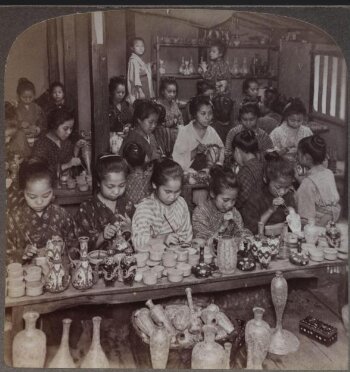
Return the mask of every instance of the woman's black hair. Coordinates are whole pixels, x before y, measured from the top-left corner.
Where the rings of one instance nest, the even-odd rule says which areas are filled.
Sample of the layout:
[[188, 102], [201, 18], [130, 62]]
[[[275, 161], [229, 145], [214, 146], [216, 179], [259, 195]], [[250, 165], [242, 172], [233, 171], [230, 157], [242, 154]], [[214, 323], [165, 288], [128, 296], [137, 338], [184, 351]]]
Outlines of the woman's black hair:
[[58, 81], [56, 81], [51, 84], [50, 84], [49, 88], [49, 92], [50, 98], [53, 92], [54, 88], [59, 87], [62, 89], [64, 96], [65, 98], [66, 93], [64, 84]]
[[144, 150], [139, 144], [132, 142], [130, 142], [124, 147], [123, 152], [123, 156], [127, 162], [131, 167], [134, 167], [143, 166], [145, 163], [146, 154]]
[[306, 154], [310, 155], [312, 159], [314, 164], [317, 165], [323, 163], [326, 158], [327, 154], [327, 145], [324, 139], [318, 135], [311, 135], [313, 136], [306, 137], [300, 140], [298, 144], [298, 149], [301, 153], [305, 155]]
[[293, 179], [295, 174], [294, 169], [294, 165], [292, 161], [285, 157], [280, 155], [276, 151], [272, 151], [265, 154], [265, 162], [266, 160], [265, 169], [265, 177], [268, 182], [276, 180], [281, 177], [289, 178]]
[[18, 177], [19, 181], [19, 186], [21, 190], [25, 189], [28, 182], [41, 180], [44, 179], [48, 180], [52, 188], [53, 187], [54, 177], [50, 169], [48, 162], [32, 158], [22, 162], [19, 168], [19, 173]]
[[112, 172], [119, 173], [123, 172], [126, 178], [130, 172], [130, 169], [125, 159], [119, 155], [113, 154], [101, 154], [98, 158], [96, 162], [95, 172], [98, 183], [100, 183], [104, 179], [107, 174]]
[[158, 114], [158, 125], [162, 125], [166, 120], [166, 110], [164, 106], [159, 103], [154, 103], [155, 107], [157, 108]]
[[141, 37], [135, 37], [131, 39], [130, 42], [130, 48], [133, 48], [136, 41], [142, 41], [144, 44], [145, 46], [145, 40]]
[[212, 102], [213, 106], [213, 110], [214, 118], [222, 122], [226, 122], [230, 121], [231, 115], [233, 108], [234, 104], [233, 100], [228, 97], [225, 95], [218, 95], [213, 98]]
[[228, 167], [224, 167], [220, 165], [214, 165], [210, 170], [210, 175], [209, 188], [210, 192], [216, 196], [222, 193], [227, 189], [238, 189], [238, 184], [237, 179], [232, 169]]
[[307, 115], [307, 112], [305, 106], [301, 100], [299, 100], [301, 99], [297, 97], [295, 98], [290, 98], [284, 108], [282, 113], [283, 119], [284, 120], [286, 120], [288, 116], [290, 116], [296, 114], [301, 114], [305, 116]]
[[123, 99], [124, 101], [127, 96], [127, 82], [125, 76], [117, 76], [110, 78], [108, 88], [109, 86], [109, 98], [111, 103], [113, 101], [113, 97], [116, 90], [119, 85], [123, 85], [125, 88], [125, 95]]
[[225, 55], [227, 50], [227, 46], [221, 41], [219, 40], [215, 40], [210, 43], [210, 47], [217, 47], [219, 52], [220, 54], [221, 52], [222, 59]]
[[34, 84], [29, 80], [26, 78], [23, 77], [18, 80], [17, 89], [16, 91], [19, 97], [24, 91], [32, 91], [35, 96], [35, 92], [36, 93]]
[[205, 105], [207, 106], [211, 106], [212, 108], [212, 104], [209, 97], [208, 96], [200, 95], [201, 96], [196, 96], [191, 98], [189, 105], [189, 109], [192, 119], [195, 118], [196, 115], [201, 106]]
[[138, 125], [138, 120], [142, 121], [149, 117], [150, 115], [154, 113], [158, 116], [159, 116], [159, 110], [156, 105], [156, 104], [149, 100], [143, 99], [139, 99], [141, 100], [136, 100], [133, 105], [134, 109], [133, 120], [134, 127]]
[[170, 84], [171, 85], [175, 85], [176, 89], [176, 98], [178, 94], [178, 84], [175, 78], [173, 77], [163, 77], [165, 78], [161, 78], [159, 91], [161, 96], [164, 98], [164, 92]]
[[164, 185], [171, 179], [180, 179], [183, 183], [183, 170], [180, 165], [176, 162], [169, 158], [161, 158], [161, 159], [153, 161], [153, 173], [151, 178], [151, 182], [157, 187]]
[[260, 112], [258, 104], [254, 103], [247, 103], [243, 105], [242, 105], [240, 109], [239, 108], [238, 120], [241, 121], [241, 119], [244, 114], [251, 113], [258, 118], [260, 114]]
[[255, 83], [259, 85], [259, 83], [257, 79], [253, 78], [247, 78], [243, 81], [242, 86], [242, 93], [245, 94], [246, 94], [249, 88], [251, 83]]
[[47, 125], [49, 131], [55, 130], [66, 121], [74, 120], [74, 113], [70, 110], [64, 107], [60, 108], [56, 108], [54, 109], [48, 114]]
[[197, 80], [196, 86], [197, 96], [202, 95], [204, 95], [205, 92], [210, 89], [214, 91], [215, 91], [215, 86], [213, 82], [208, 80], [199, 80], [198, 82]]
[[232, 142], [232, 149], [238, 148], [244, 152], [247, 153], [257, 154], [259, 151], [258, 141], [254, 132], [255, 131], [249, 130], [244, 130], [236, 134]]

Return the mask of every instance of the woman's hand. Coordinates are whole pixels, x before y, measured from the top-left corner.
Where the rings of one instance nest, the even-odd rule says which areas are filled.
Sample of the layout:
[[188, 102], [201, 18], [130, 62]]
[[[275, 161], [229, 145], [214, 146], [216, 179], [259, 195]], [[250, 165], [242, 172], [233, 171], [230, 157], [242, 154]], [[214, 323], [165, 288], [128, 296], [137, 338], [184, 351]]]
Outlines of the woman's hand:
[[103, 232], [103, 238], [106, 240], [112, 239], [116, 234], [119, 230], [119, 227], [116, 226], [112, 224], [107, 224], [104, 229]]
[[129, 216], [125, 213], [125, 215], [123, 216], [119, 214], [118, 213], [118, 218], [121, 220], [120, 225], [122, 229], [122, 231], [131, 231], [132, 222]]
[[75, 145], [75, 147], [79, 148], [79, 149], [87, 145], [87, 141], [83, 139], [81, 139], [77, 141]]
[[272, 202], [272, 207], [275, 212], [278, 208], [278, 207], [283, 205], [284, 203], [284, 199], [281, 197], [276, 197], [278, 198], [274, 198]]
[[175, 245], [179, 244], [179, 238], [177, 234], [175, 233], [171, 233], [167, 235], [164, 241], [164, 244], [169, 246], [170, 245]]
[[22, 258], [25, 260], [29, 260], [30, 259], [38, 253], [38, 248], [34, 245], [28, 244], [26, 247]]

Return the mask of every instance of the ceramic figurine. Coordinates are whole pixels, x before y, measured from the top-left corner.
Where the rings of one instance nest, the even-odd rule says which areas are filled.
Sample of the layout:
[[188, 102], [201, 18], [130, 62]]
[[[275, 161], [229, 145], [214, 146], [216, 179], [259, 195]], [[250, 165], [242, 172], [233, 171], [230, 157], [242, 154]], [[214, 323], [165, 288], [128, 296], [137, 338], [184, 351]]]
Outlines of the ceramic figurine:
[[160, 75], [164, 75], [165, 73], [165, 68], [164, 61], [160, 59], [159, 62], [160, 66], [159, 67], [159, 71]]
[[122, 276], [124, 284], [131, 285], [133, 284], [135, 278], [137, 267], [137, 263], [135, 255], [134, 257], [134, 252], [131, 246], [127, 246], [129, 247], [124, 250], [125, 256], [121, 259], [120, 266], [122, 274]]
[[193, 60], [191, 56], [189, 64], [189, 75], [195, 74], [194, 73], [194, 69]]
[[330, 247], [335, 248], [340, 248], [341, 242], [341, 234], [336, 225], [334, 221], [330, 221], [327, 226], [326, 229], [326, 238]]
[[297, 351], [299, 346], [299, 341], [297, 337], [292, 333], [286, 330], [282, 329], [282, 320], [283, 314], [287, 300], [288, 292], [288, 287], [287, 282], [283, 276], [282, 271], [277, 271], [271, 283], [271, 291], [272, 301], [274, 305], [276, 313], [276, 328], [272, 330], [272, 335], [270, 344], [269, 349], [270, 352], [279, 355], [286, 355]]
[[185, 61], [185, 66], [183, 74], [186, 76], [190, 75], [189, 65], [190, 61], [186, 60]]
[[219, 270], [222, 274], [231, 274], [235, 271], [237, 263], [237, 245], [234, 239], [228, 236], [224, 236], [218, 241], [217, 256], [217, 263]]
[[35, 312], [25, 312], [23, 316], [25, 323], [25, 329], [16, 334], [13, 341], [12, 350], [12, 363], [14, 368], [43, 368], [44, 366], [46, 355], [46, 336], [44, 332], [35, 327], [37, 319], [39, 318], [39, 313]]
[[153, 369], [165, 369], [167, 364], [170, 346], [171, 339], [169, 334], [167, 330], [164, 325], [160, 321], [159, 325], [155, 325], [154, 329], [150, 337], [150, 350], [152, 366]]
[[271, 260], [271, 250], [267, 242], [267, 240], [263, 240], [261, 245], [258, 250], [258, 258], [261, 268], [266, 269], [267, 269]]
[[103, 260], [101, 265], [102, 275], [104, 282], [106, 286], [113, 286], [115, 282], [118, 278], [118, 264], [115, 259], [115, 252], [112, 248], [107, 250], [107, 255]]
[[265, 309], [258, 307], [254, 307], [253, 310], [254, 314], [254, 318], [248, 321], [245, 328], [245, 339], [247, 350], [247, 369], [263, 369], [262, 364], [266, 357], [269, 347], [271, 334], [270, 333], [270, 326], [262, 319]]

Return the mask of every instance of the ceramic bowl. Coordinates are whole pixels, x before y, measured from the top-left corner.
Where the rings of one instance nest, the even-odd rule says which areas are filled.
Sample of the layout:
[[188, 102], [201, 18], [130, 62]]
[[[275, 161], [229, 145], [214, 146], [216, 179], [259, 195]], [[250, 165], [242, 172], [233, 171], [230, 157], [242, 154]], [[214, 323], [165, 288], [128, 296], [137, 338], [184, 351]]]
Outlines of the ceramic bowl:
[[24, 283], [24, 276], [20, 276], [22, 277], [10, 278], [10, 277], [7, 279], [7, 283], [8, 287], [17, 288], [17, 287], [21, 287]]
[[338, 251], [337, 256], [339, 259], [344, 260], [348, 260], [348, 254], [343, 252]]
[[152, 247], [151, 251], [150, 252], [150, 259], [153, 261], [161, 261], [163, 253], [163, 250], [158, 248]]
[[178, 269], [182, 271], [183, 272], [183, 276], [186, 277], [191, 275], [191, 265], [187, 263], [183, 262], [179, 262], [176, 267]]
[[39, 281], [35, 282], [27, 282], [26, 285], [26, 295], [29, 296], [38, 296], [42, 294], [43, 292], [43, 283]]
[[146, 261], [147, 266], [152, 267], [154, 267], [160, 264], [160, 261], [154, 261], [149, 259], [149, 260]]
[[179, 270], [180, 269], [170, 268], [172, 269], [167, 269], [167, 270], [168, 281], [175, 283], [181, 282], [183, 279], [183, 271]]
[[159, 265], [154, 267], [150, 270], [152, 270], [157, 273], [157, 277], [159, 280], [162, 276], [164, 270], [164, 266]]
[[86, 183], [84, 184], [79, 184], [78, 187], [81, 192], [83, 192], [88, 191], [89, 187], [90, 186]]
[[189, 255], [188, 250], [177, 250], [176, 252], [177, 256], [177, 260], [180, 262], [186, 262], [188, 259]]
[[140, 268], [145, 266], [147, 261], [149, 257], [149, 252], [142, 252], [144, 253], [139, 253], [135, 254], [135, 256], [137, 263], [137, 267]]
[[15, 278], [21, 276], [23, 276], [23, 268], [21, 264], [19, 263], [12, 263], [8, 265], [7, 268], [8, 277]]
[[327, 260], [335, 260], [337, 259], [337, 255], [338, 253], [336, 249], [332, 248], [324, 248], [323, 250], [324, 254], [324, 258]]
[[314, 261], [318, 262], [323, 261], [324, 257], [324, 255], [323, 251], [316, 248], [314, 249], [309, 249], [310, 260]]
[[89, 262], [94, 265], [95, 265], [102, 262], [105, 257], [107, 256], [107, 252], [103, 250], [94, 250], [90, 252], [89, 251], [88, 256]]
[[8, 297], [12, 297], [14, 298], [21, 297], [25, 295], [25, 283], [23, 282], [24, 283], [17, 287], [12, 287], [8, 286]]
[[188, 263], [192, 266], [196, 266], [199, 262], [199, 255], [190, 255], [188, 261]]
[[142, 274], [143, 283], [147, 285], [155, 285], [157, 282], [157, 272], [151, 269], [151, 270], [144, 271]]

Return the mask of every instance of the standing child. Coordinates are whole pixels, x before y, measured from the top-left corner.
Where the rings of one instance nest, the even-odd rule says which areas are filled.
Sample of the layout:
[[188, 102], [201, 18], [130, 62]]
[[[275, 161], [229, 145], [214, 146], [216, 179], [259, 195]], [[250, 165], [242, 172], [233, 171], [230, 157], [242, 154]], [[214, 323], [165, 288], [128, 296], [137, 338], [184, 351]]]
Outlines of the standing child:
[[42, 110], [39, 105], [34, 102], [35, 94], [35, 87], [33, 83], [26, 78], [20, 78], [18, 82], [17, 89], [17, 94], [19, 102], [17, 108], [17, 118], [20, 126], [24, 131], [28, 138], [35, 138], [42, 132], [46, 129], [45, 117]]
[[337, 221], [340, 214], [339, 195], [337, 189], [334, 176], [331, 170], [328, 169], [322, 164], [326, 158], [327, 148], [325, 140], [316, 134], [312, 136], [301, 139], [298, 145], [298, 160], [299, 164], [309, 169], [307, 174], [297, 191], [296, 196], [298, 212], [302, 219], [303, 224], [307, 223], [308, 219], [313, 219], [320, 226], [326, 226], [330, 220]]
[[120, 221], [122, 225], [129, 227], [131, 223], [130, 218], [127, 213], [129, 207], [125, 193], [127, 178], [129, 172], [129, 168], [126, 162], [121, 156], [113, 154], [106, 154], [99, 157], [96, 164], [96, 175], [98, 190], [94, 196], [80, 205], [75, 217], [78, 231], [80, 236], [88, 236], [90, 239], [90, 250], [97, 249], [103, 242], [113, 239], [119, 230], [119, 227], [115, 225], [115, 221]]
[[283, 110], [283, 118], [282, 124], [273, 130], [270, 135], [274, 146], [281, 154], [286, 154], [292, 158], [296, 158], [298, 144], [301, 139], [312, 135], [311, 129], [304, 125], [306, 117], [306, 109], [300, 98], [292, 98]]
[[255, 194], [250, 197], [245, 204], [244, 208], [241, 209], [242, 216], [246, 227], [256, 235], [258, 232], [258, 223], [261, 222], [264, 226], [269, 225], [282, 224], [286, 221], [287, 208], [291, 207], [295, 208], [295, 201], [293, 193], [292, 184], [294, 177], [294, 167], [292, 162], [288, 159], [282, 157], [275, 152], [265, 154], [266, 164], [266, 184]]
[[233, 155], [236, 162], [240, 166], [237, 176], [237, 181], [239, 185], [239, 193], [237, 199], [236, 206], [239, 210], [243, 209], [247, 201], [256, 193], [260, 192], [263, 185], [263, 162], [259, 159], [258, 152], [259, 152], [258, 143], [255, 133], [251, 130], [244, 130], [236, 135], [233, 140], [232, 147], [233, 145]]
[[150, 63], [146, 64], [141, 58], [145, 51], [145, 44], [143, 39], [139, 37], [135, 37], [132, 42], [132, 48], [131, 46], [132, 53], [129, 59], [128, 66], [127, 79], [129, 98], [130, 103], [132, 103], [137, 99], [153, 98], [154, 96], [153, 86], [152, 79], [152, 73]]
[[130, 127], [132, 123], [132, 111], [129, 103], [125, 99], [127, 95], [126, 88], [127, 83], [125, 78], [121, 76], [118, 77], [112, 77], [109, 82], [109, 118], [110, 132], [123, 132], [125, 127], [126, 128]]
[[212, 126], [216, 131], [220, 137], [223, 143], [225, 143], [228, 132], [232, 129], [232, 123], [230, 122], [231, 116], [233, 109], [234, 103], [230, 98], [225, 95], [219, 95], [215, 96], [212, 102], [213, 104], [213, 108], [214, 120]]
[[142, 147], [146, 154], [146, 162], [156, 159], [160, 157], [161, 149], [160, 151], [159, 146], [153, 133], [158, 123], [159, 111], [155, 104], [150, 101], [146, 100], [139, 100], [135, 101], [134, 108], [134, 112], [133, 119], [134, 129], [129, 132], [127, 136], [123, 141], [122, 145], [120, 149], [120, 153], [123, 153], [123, 150], [126, 145], [131, 142], [139, 144]]
[[183, 172], [180, 165], [168, 158], [164, 158], [159, 161], [155, 161], [153, 173], [151, 180], [154, 190], [153, 194], [142, 201], [137, 207], [132, 222], [132, 240], [137, 251], [148, 245], [160, 241], [167, 245], [178, 244], [184, 242], [189, 243], [192, 238], [192, 229], [188, 207], [185, 201], [180, 195], [183, 183]]
[[220, 166], [213, 166], [210, 171], [209, 199], [195, 208], [192, 219], [194, 236], [200, 238], [207, 240], [219, 234], [223, 234], [238, 237], [247, 232], [244, 228], [242, 217], [235, 207], [235, 203], [239, 192], [239, 187], [235, 176], [231, 169]]
[[[213, 112], [211, 103], [209, 97], [203, 96], [199, 96], [192, 99], [190, 105], [190, 109], [191, 115], [194, 119], [186, 126], [180, 128], [179, 133], [174, 146], [173, 159], [178, 162], [185, 171], [192, 167], [197, 170], [199, 170], [207, 167], [209, 162], [207, 159], [208, 146], [216, 148], [218, 157], [217, 162], [223, 163], [224, 157], [224, 150], [223, 143], [216, 131], [210, 125], [213, 118]], [[216, 160], [212, 158], [212, 162]]]
[[7, 262], [14, 262], [29, 261], [38, 254], [38, 249], [45, 247], [47, 241], [54, 235], [58, 235], [64, 239], [68, 248], [76, 241], [74, 221], [66, 210], [59, 206], [52, 203], [54, 195], [53, 192], [53, 177], [46, 163], [38, 162], [25, 162], [21, 164], [19, 175], [19, 185], [24, 194], [24, 198], [20, 204], [15, 207], [7, 209], [7, 227], [6, 231], [7, 247], [7, 254], [6, 258]]

